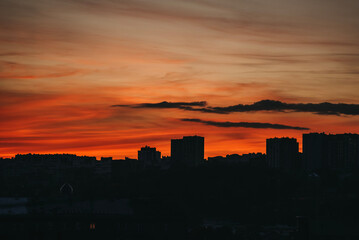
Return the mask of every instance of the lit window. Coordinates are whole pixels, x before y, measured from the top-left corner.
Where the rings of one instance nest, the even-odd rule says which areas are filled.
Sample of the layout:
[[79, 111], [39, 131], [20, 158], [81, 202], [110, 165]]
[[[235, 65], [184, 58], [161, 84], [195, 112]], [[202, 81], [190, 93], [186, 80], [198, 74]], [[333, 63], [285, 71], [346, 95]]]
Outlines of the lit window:
[[90, 225], [90, 229], [95, 229], [95, 223], [91, 223]]

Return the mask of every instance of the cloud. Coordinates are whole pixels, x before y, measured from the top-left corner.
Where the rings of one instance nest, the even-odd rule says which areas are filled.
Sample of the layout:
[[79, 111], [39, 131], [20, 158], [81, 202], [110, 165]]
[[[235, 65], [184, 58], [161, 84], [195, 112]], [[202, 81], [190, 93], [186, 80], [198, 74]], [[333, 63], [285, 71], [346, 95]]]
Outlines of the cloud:
[[[72, 67], [68, 67], [60, 65], [56, 65], [48, 66], [50, 65], [32, 64], [26, 64], [10, 61], [6, 61], [0, 60], [0, 79], [31, 79], [52, 78], [56, 78], [67, 77], [81, 74], [86, 73], [91, 71], [87, 70], [81, 69], [76, 69]], [[19, 56], [25, 56], [25, 54], [21, 55], [19, 52]], [[12, 53], [7, 53], [8, 55]], [[1, 52], [0, 55], [1, 57]]]
[[320, 103], [287, 103], [279, 101], [273, 100], [263, 100], [250, 104], [239, 104], [230, 106], [222, 107], [215, 107], [207, 106], [206, 101], [192, 102], [166, 102], [166, 101], [158, 103], [145, 103], [130, 105], [112, 105], [112, 107], [120, 107], [143, 108], [175, 108], [190, 111], [194, 111], [206, 113], [227, 114], [235, 112], [254, 112], [261, 111], [284, 112], [306, 112], [323, 115], [359, 115], [359, 104], [333, 103], [326, 102]]
[[244, 104], [240, 104], [231, 106], [223, 107], [209, 107], [210, 110], [215, 113], [221, 113], [244, 112], [264, 111], [287, 112], [308, 112], [317, 114], [328, 115], [339, 115], [343, 114], [348, 115], [359, 115], [359, 104], [332, 103], [327, 102], [319, 103], [285, 103], [280, 101], [270, 100], [262, 100], [251, 104], [246, 105]]
[[207, 125], [219, 127], [226, 127], [224, 128], [233, 127], [251, 128], [262, 129], [282, 129], [303, 130], [309, 130], [309, 128], [300, 127], [284, 125], [280, 124], [263, 123], [257, 122], [231, 122], [225, 121], [227, 122], [208, 121], [194, 118], [193, 119], [189, 118], [182, 118], [181, 121], [188, 122], [194, 122], [201, 123]]
[[164, 109], [173, 108], [189, 110], [194, 106], [199, 107], [203, 107], [207, 105], [208, 104], [204, 101], [192, 102], [172, 102], [162, 101], [164, 102], [156, 103], [145, 103], [130, 105], [112, 105], [112, 107], [121, 107], [140, 108], [157, 108]]

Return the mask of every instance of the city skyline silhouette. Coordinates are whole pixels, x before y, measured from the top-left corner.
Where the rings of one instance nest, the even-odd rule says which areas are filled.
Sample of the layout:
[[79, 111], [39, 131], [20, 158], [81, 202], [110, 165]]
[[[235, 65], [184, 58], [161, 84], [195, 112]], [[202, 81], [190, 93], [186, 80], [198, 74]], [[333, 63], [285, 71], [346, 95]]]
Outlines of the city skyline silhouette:
[[185, 240], [308, 240], [359, 239], [359, 42], [359, 0], [303, 0], [299, 1], [277, 0], [63, 0], [0, 0], [0, 239], [44, 239]]
[[53, 239], [77, 239], [81, 236], [94, 239], [116, 239], [120, 238], [137, 239], [242, 239], [249, 235], [256, 239], [281, 239], [309, 240], [315, 238], [329, 239], [336, 237], [354, 239], [359, 236], [357, 229], [359, 208], [356, 203], [359, 198], [357, 187], [359, 176], [359, 134], [337, 134], [311, 133], [303, 135], [303, 154], [299, 152], [297, 139], [286, 137], [266, 139], [266, 153], [233, 154], [204, 158], [205, 138], [198, 136], [184, 136], [179, 139], [171, 139], [171, 156], [163, 156], [155, 147], [145, 146], [138, 149], [138, 159], [127, 158], [120, 160], [105, 156], [98, 160], [94, 157], [65, 154], [19, 154], [9, 159], [0, 158], [0, 231], [0, 236], [18, 239]]
[[[355, 133], [344, 133], [334, 134], [322, 132], [319, 133], [311, 132], [309, 133], [304, 133], [303, 136], [307, 138], [311, 136], [320, 136], [328, 138], [332, 137], [341, 136], [347, 136], [351, 137], [352, 136], [356, 139], [359, 135]], [[204, 150], [204, 137], [194, 135], [192, 136], [183, 136], [183, 139], [171, 139], [170, 143], [171, 143], [169, 152], [168, 150], [165, 151], [171, 154], [165, 154], [161, 151], [159, 151], [160, 156], [168, 157], [173, 155], [173, 150], [174, 146], [173, 145], [174, 141], [182, 140], [188, 138], [194, 138], [198, 137], [203, 138], [203, 148]], [[241, 154], [264, 153], [268, 150], [268, 140], [273, 139], [292, 139], [298, 141], [298, 139], [287, 136], [274, 136], [266, 140], [266, 151], [260, 152], [245, 152]], [[12, 158], [17, 155], [25, 155], [29, 154], [42, 155], [58, 155], [60, 154], [77, 155], [72, 153], [62, 153], [58, 152], [52, 153], [40, 153], [30, 152], [21, 154], [19, 153], [9, 157]], [[143, 146], [139, 146], [140, 150], [136, 151], [138, 152], [141, 150], [146, 150], [147, 148], [151, 150], [154, 149], [156, 152], [156, 146], [152, 145], [145, 145]], [[303, 149], [298, 147], [303, 145], [305, 140], [302, 137], [302, 141], [298, 142], [297, 143], [297, 153], [303, 153]], [[114, 158], [110, 154], [105, 156], [91, 156], [98, 160], [102, 158]], [[213, 157], [219, 157], [217, 156], [209, 156], [205, 157], [205, 151], [203, 150], [203, 155], [202, 159], [207, 159]], [[118, 158], [118, 160], [123, 159], [129, 158], [133, 158], [134, 154], [129, 156], [123, 156], [122, 158]], [[77, 156], [84, 156], [89, 157], [81, 153]], [[231, 154], [229, 153], [235, 154], [239, 154], [230, 152], [224, 155]], [[308, 149], [310, 145], [309, 146], [307, 142]], [[5, 158], [3, 157], [0, 156], [0, 158]], [[313, 143], [310, 144], [313, 145]], [[310, 146], [315, 147], [316, 146]], [[135, 155], [138, 156], [138, 154]]]

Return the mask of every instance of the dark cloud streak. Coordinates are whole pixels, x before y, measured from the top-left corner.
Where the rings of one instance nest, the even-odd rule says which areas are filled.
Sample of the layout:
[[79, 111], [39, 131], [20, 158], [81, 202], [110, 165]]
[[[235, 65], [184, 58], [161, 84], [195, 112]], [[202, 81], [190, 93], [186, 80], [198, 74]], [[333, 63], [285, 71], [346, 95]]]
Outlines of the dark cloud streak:
[[231, 122], [227, 121], [225, 122], [209, 121], [193, 118], [182, 118], [181, 121], [188, 122], [194, 122], [201, 123], [207, 125], [219, 127], [226, 127], [224, 128], [233, 127], [251, 128], [262, 129], [283, 129], [302, 130], [309, 130], [309, 128], [300, 127], [284, 125], [280, 124], [263, 123], [257, 122]]
[[112, 107], [121, 107], [140, 108], [154, 108], [165, 109], [174, 108], [187, 110], [191, 110], [193, 105], [194, 106], [199, 107], [203, 107], [207, 105], [208, 104], [204, 101], [194, 102], [172, 102], [162, 101], [164, 102], [156, 103], [145, 103], [130, 105], [112, 105]]
[[240, 104], [231, 106], [223, 107], [208, 107], [215, 113], [221, 113], [244, 112], [266, 111], [285, 112], [307, 112], [324, 115], [338, 115], [338, 116], [343, 114], [348, 115], [359, 115], [359, 104], [332, 103], [327, 102], [319, 103], [285, 103], [280, 101], [270, 100], [262, 100], [248, 105]]
[[359, 115], [359, 104], [333, 103], [326, 102], [320, 103], [287, 103], [279, 101], [271, 100], [263, 100], [250, 104], [239, 104], [230, 106], [222, 107], [211, 107], [206, 105], [208, 104], [204, 101], [194, 102], [166, 102], [166, 101], [158, 103], [145, 103], [130, 105], [112, 105], [112, 107], [120, 107], [143, 108], [158, 108], [162, 109], [175, 108], [184, 110], [189, 111], [194, 111], [206, 113], [227, 114], [235, 112], [254, 112], [261, 111], [284, 112], [305, 112], [323, 115]]

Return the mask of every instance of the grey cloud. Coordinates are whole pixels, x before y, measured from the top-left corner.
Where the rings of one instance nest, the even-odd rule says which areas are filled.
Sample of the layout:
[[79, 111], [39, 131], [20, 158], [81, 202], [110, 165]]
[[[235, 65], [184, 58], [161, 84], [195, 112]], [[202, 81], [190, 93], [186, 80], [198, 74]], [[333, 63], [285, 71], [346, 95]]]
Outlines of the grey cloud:
[[182, 118], [181, 121], [188, 122], [194, 122], [201, 123], [207, 125], [219, 127], [226, 127], [224, 128], [233, 127], [251, 128], [262, 129], [283, 129], [302, 130], [309, 130], [309, 128], [292, 126], [285, 125], [279, 124], [264, 123], [258, 122], [231, 122], [227, 121], [225, 122], [209, 121], [193, 118]]
[[112, 107], [121, 107], [140, 108], [162, 108], [166, 109], [171, 108], [176, 108], [181, 109], [190, 110], [192, 106], [201, 107], [203, 107], [207, 105], [208, 104], [204, 101], [194, 102], [172, 102], [162, 101], [164, 102], [156, 103], [145, 103], [130, 105], [112, 105]]
[[320, 103], [287, 103], [279, 101], [271, 100], [263, 100], [250, 104], [239, 104], [230, 106], [220, 107], [215, 107], [207, 106], [207, 103], [205, 101], [193, 102], [166, 102], [166, 101], [158, 103], [145, 103], [130, 105], [112, 105], [112, 107], [120, 107], [143, 108], [175, 108], [184, 110], [189, 111], [194, 111], [206, 113], [227, 114], [237, 112], [254, 112], [261, 111], [284, 112], [305, 112], [323, 115], [359, 115], [359, 104], [333, 103], [326, 102]]
[[262, 100], [249, 105], [241, 104], [224, 107], [209, 107], [210, 110], [215, 113], [221, 113], [244, 112], [266, 111], [285, 112], [308, 112], [317, 114], [328, 115], [338, 115], [338, 116], [343, 114], [348, 115], [359, 115], [359, 104], [332, 103], [327, 102], [319, 103], [285, 103], [280, 101], [270, 100]]

